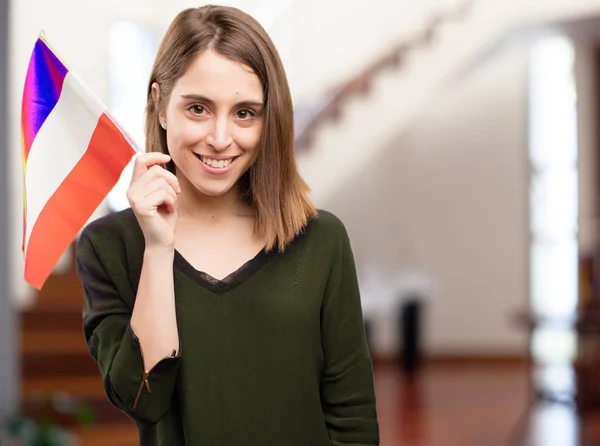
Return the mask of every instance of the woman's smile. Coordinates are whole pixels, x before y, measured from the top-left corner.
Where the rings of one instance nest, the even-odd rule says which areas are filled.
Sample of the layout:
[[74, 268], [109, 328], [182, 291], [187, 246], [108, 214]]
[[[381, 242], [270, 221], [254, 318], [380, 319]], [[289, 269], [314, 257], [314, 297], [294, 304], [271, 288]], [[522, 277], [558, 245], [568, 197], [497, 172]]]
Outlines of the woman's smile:
[[217, 156], [213, 157], [201, 155], [195, 153], [193, 154], [197, 157], [201, 164], [203, 169], [207, 172], [211, 174], [222, 175], [228, 173], [231, 169], [234, 163], [240, 156], [228, 157]]

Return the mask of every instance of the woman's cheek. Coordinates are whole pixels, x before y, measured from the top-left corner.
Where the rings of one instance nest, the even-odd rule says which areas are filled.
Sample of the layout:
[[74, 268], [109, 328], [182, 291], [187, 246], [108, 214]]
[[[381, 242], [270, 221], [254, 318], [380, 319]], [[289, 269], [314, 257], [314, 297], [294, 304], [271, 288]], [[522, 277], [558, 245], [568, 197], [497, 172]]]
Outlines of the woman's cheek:
[[261, 132], [261, 128], [251, 128], [253, 129], [248, 129], [248, 131], [238, 135], [238, 143], [240, 147], [248, 151], [255, 150], [260, 142]]

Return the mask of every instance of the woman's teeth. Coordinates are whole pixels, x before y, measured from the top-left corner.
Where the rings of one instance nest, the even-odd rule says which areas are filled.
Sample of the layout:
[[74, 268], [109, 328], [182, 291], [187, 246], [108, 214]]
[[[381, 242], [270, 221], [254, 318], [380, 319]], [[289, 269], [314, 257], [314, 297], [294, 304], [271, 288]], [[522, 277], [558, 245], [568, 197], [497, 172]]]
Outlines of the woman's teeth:
[[226, 160], [215, 160], [210, 158], [204, 157], [200, 157], [201, 161], [206, 164], [214, 168], [225, 168], [227, 167], [233, 162], [234, 158], [230, 158]]

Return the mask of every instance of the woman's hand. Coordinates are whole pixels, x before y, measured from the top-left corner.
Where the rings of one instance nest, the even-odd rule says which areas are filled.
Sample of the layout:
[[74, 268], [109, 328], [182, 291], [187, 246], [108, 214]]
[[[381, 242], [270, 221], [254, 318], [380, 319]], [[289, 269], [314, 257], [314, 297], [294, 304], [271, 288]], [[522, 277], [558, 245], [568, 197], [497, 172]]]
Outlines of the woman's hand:
[[145, 237], [146, 248], [164, 248], [173, 249], [175, 241], [175, 228], [177, 220], [177, 195], [181, 190], [176, 176], [160, 166], [170, 161], [170, 156], [156, 152], [141, 154], [135, 159], [131, 183], [127, 192], [127, 198]]

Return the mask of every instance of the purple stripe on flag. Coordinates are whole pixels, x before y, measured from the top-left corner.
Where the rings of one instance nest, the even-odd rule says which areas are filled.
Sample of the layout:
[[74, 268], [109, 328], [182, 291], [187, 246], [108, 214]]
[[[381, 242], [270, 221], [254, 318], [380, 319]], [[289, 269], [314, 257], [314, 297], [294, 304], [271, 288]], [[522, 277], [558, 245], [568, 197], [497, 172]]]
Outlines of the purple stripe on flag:
[[37, 39], [30, 61], [25, 82], [22, 106], [22, 129], [24, 160], [28, 157], [29, 151], [36, 135], [50, 113], [56, 105], [60, 96], [64, 80], [68, 70], [43, 40]]

